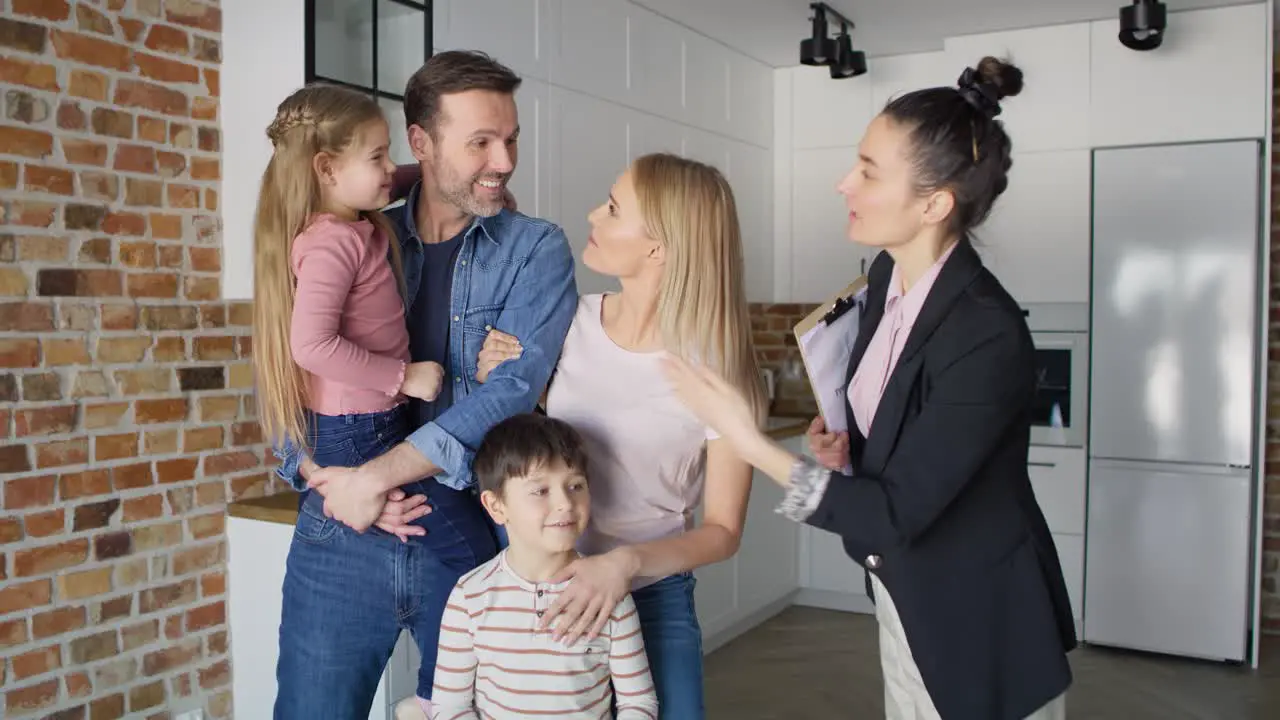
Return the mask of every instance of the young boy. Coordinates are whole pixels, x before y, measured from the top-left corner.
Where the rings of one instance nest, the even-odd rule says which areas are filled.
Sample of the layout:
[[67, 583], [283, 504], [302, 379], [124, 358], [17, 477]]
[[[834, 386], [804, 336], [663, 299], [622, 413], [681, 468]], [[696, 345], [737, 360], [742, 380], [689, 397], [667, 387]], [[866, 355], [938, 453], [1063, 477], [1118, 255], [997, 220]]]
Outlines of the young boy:
[[587, 525], [590, 506], [584, 453], [579, 435], [563, 421], [529, 413], [507, 419], [490, 429], [477, 452], [473, 466], [486, 510], [508, 532], [509, 544], [505, 550], [458, 581], [450, 596], [442, 621], [432, 700], [432, 720], [464, 720], [551, 717], [565, 720], [611, 718], [615, 706], [618, 720], [656, 720], [658, 707], [633, 599], [628, 595], [616, 606], [602, 633], [593, 641], [568, 646], [537, 629], [539, 618], [566, 585], [546, 582], [578, 557], [574, 546]]

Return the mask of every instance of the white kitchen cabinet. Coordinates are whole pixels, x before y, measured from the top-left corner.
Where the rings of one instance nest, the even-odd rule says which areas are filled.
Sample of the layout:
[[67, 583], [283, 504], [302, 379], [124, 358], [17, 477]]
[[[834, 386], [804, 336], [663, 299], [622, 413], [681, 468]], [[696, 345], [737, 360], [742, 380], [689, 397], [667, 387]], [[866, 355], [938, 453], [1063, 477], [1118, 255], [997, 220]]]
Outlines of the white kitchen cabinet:
[[1086, 149], [1038, 152], [1015, 151], [1007, 189], [996, 201], [986, 223], [976, 229], [977, 248], [985, 263], [1019, 304], [1042, 302], [1089, 302], [1090, 291], [1091, 153]]
[[873, 107], [871, 73], [857, 77], [837, 80], [830, 78], [828, 68], [802, 66], [790, 69], [791, 78], [792, 148], [796, 151], [815, 148], [851, 148], [859, 143], [866, 126], [878, 109]]
[[[629, 157], [631, 161], [642, 155], [659, 152], [682, 154], [686, 128], [676, 122], [664, 118], [633, 110], [629, 112], [629, 132], [628, 141]], [[619, 168], [617, 174], [621, 174], [625, 168]]]
[[672, 120], [684, 118], [684, 34], [688, 32], [676, 23], [633, 4], [629, 9], [629, 44], [626, 51], [629, 56], [629, 102], [634, 107]]
[[1082, 628], [1084, 614], [1084, 559], [1087, 474], [1087, 449], [1047, 446], [1031, 446], [1028, 457], [1028, 471], [1035, 496], [1044, 516], [1056, 547], [1078, 631]]
[[772, 151], [742, 142], [730, 142], [727, 178], [731, 185], [734, 194], [741, 230], [745, 271], [745, 288], [748, 302], [772, 302], [774, 289], [773, 266], [774, 242], [772, 215], [773, 211]]
[[707, 131], [695, 128], [687, 127], [684, 132], [683, 155], [695, 160], [711, 165], [726, 174], [730, 163], [730, 147], [733, 142], [720, 135]]
[[696, 41], [700, 38], [691, 31], [685, 31], [685, 59], [684, 112], [682, 120], [691, 126], [719, 134], [727, 134], [729, 114], [729, 68], [730, 50], [716, 43]]
[[1084, 554], [1085, 540], [1082, 534], [1056, 534], [1052, 536], [1058, 555], [1069, 597], [1078, 636], [1082, 635], [1084, 614]]
[[[782, 497], [782, 491], [771, 479], [756, 470], [753, 475], [747, 518], [739, 551], [735, 556], [723, 562], [695, 570], [695, 604], [703, 635], [704, 652], [710, 652], [790, 606], [798, 585], [797, 559], [799, 552], [800, 526], [773, 511]], [[798, 437], [782, 441], [793, 452], [799, 452]], [[700, 507], [695, 514], [696, 523], [702, 521], [702, 511]]]
[[948, 61], [948, 55], [942, 51], [875, 58], [873, 69], [869, 72], [872, 82], [871, 110], [877, 115], [889, 101], [902, 94], [917, 90], [935, 87], [953, 87], [964, 66], [954, 67]]
[[558, 31], [559, 43], [549, 51], [550, 83], [618, 103], [626, 103], [628, 98], [628, 60], [626, 51], [628, 40], [628, 11], [631, 5], [623, 0], [560, 0]]
[[798, 587], [798, 571], [796, 562], [799, 546], [800, 525], [774, 511], [784, 496], [784, 491], [770, 478], [757, 470], [754, 473], [746, 523], [738, 556], [738, 604], [746, 614], [751, 614], [790, 597]]
[[796, 150], [793, 155], [791, 194], [791, 277], [789, 297], [783, 299], [788, 302], [815, 303], [823, 301], [849, 284], [867, 268], [875, 254], [873, 249], [854, 243], [848, 236], [848, 211], [844, 198], [836, 189], [837, 184], [850, 172], [856, 160], [856, 147], [847, 146], [839, 148], [827, 148]]
[[556, 167], [560, 161], [559, 153], [553, 153], [547, 138], [550, 125], [550, 86], [534, 77], [525, 77], [515, 96], [521, 132], [518, 147], [517, 167], [508, 187], [516, 198], [521, 212], [534, 217], [554, 218], [559, 214], [553, 203], [554, 191], [558, 189], [553, 181], [558, 175]]
[[1040, 506], [1052, 533], [1079, 535], [1085, 530], [1085, 512], [1087, 461], [1085, 449], [1044, 446], [1031, 446], [1028, 458], [1028, 471], [1037, 502]]
[[774, 70], [746, 56], [730, 52], [728, 96], [729, 118], [727, 129], [729, 135], [761, 148], [769, 148], [773, 141], [774, 95]]
[[1091, 51], [1092, 89], [1089, 126], [1094, 147], [1264, 137], [1267, 129], [1267, 100], [1271, 90], [1268, 56], [1268, 4], [1260, 3], [1205, 10], [1169, 13], [1169, 28], [1160, 49], [1138, 53], [1122, 46], [1117, 37], [1118, 28], [1115, 19], [1093, 22]]
[[439, 28], [434, 31], [436, 46], [445, 49], [478, 49], [487, 52], [525, 78], [533, 77], [545, 80], [550, 77], [549, 50], [557, 46], [553, 40], [559, 28], [555, 27], [552, 12], [555, 3], [550, 0], [436, 0], [435, 7], [443, 6], [446, 14], [442, 37]]
[[1010, 61], [1024, 72], [1025, 86], [1018, 96], [1006, 99], [1002, 104], [1003, 112], [999, 117], [1012, 138], [1015, 151], [1030, 151], [1089, 148], [1090, 56], [1090, 26], [1087, 22], [949, 38], [944, 43], [947, 64], [952, 68], [949, 83], [953, 85], [966, 67], [976, 67], [982, 58], [989, 55]]
[[581, 259], [590, 231], [587, 215], [605, 201], [618, 174], [625, 170], [629, 163], [627, 148], [628, 109], [590, 96], [551, 86], [550, 91], [552, 125], [559, 157], [558, 198], [557, 215], [551, 218], [564, 228], [578, 263], [577, 282], [580, 295], [614, 289], [617, 285], [614, 280], [595, 273], [582, 265]]

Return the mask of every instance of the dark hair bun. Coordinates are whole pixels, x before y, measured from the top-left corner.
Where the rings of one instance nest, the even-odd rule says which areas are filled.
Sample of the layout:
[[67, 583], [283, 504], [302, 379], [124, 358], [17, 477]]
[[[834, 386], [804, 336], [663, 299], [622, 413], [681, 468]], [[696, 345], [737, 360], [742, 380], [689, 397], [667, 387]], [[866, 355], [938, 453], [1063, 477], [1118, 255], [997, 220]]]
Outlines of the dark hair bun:
[[995, 88], [999, 99], [1017, 95], [1023, 87], [1023, 72], [1016, 66], [991, 56], [987, 56], [980, 61], [976, 69], [980, 82], [989, 84]]

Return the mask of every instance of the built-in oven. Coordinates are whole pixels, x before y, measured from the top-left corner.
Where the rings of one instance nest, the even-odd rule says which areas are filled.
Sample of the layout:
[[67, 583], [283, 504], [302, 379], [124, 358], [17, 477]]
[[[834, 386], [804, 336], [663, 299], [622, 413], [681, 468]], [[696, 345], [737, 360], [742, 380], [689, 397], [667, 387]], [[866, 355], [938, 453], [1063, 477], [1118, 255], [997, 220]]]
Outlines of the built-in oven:
[[1036, 387], [1033, 408], [1031, 444], [1071, 447], [1084, 447], [1087, 441], [1089, 356], [1088, 305], [1083, 303], [1024, 304], [1023, 308], [1035, 347]]

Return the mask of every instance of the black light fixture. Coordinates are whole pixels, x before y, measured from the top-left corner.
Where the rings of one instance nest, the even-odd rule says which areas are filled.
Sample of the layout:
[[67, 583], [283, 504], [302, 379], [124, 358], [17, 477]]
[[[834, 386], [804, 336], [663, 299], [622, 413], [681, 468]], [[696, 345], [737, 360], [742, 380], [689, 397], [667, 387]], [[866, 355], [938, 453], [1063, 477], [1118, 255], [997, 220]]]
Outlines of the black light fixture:
[[867, 72], [867, 65], [864, 51], [856, 51], [852, 49], [851, 37], [846, 27], [836, 40], [836, 53], [834, 62], [830, 65], [830, 76], [834, 79], [841, 79], [859, 76]]
[[836, 53], [836, 42], [828, 37], [828, 29], [824, 10], [825, 6], [820, 3], [816, 3], [810, 6], [814, 11], [812, 22], [812, 37], [802, 40], [800, 46], [801, 64], [813, 66], [824, 66], [831, 63]]
[[[853, 50], [850, 32], [854, 26], [852, 22], [823, 2], [809, 4], [813, 14], [813, 36], [800, 41], [800, 62], [805, 65], [816, 66], [829, 66], [831, 78], [840, 79], [858, 76], [867, 73], [865, 52]], [[828, 38], [828, 15], [840, 27], [839, 38]]]
[[1133, 0], [1132, 5], [1120, 9], [1120, 25], [1119, 40], [1124, 46], [1137, 51], [1151, 50], [1160, 47], [1166, 26], [1166, 6], [1157, 0]]

